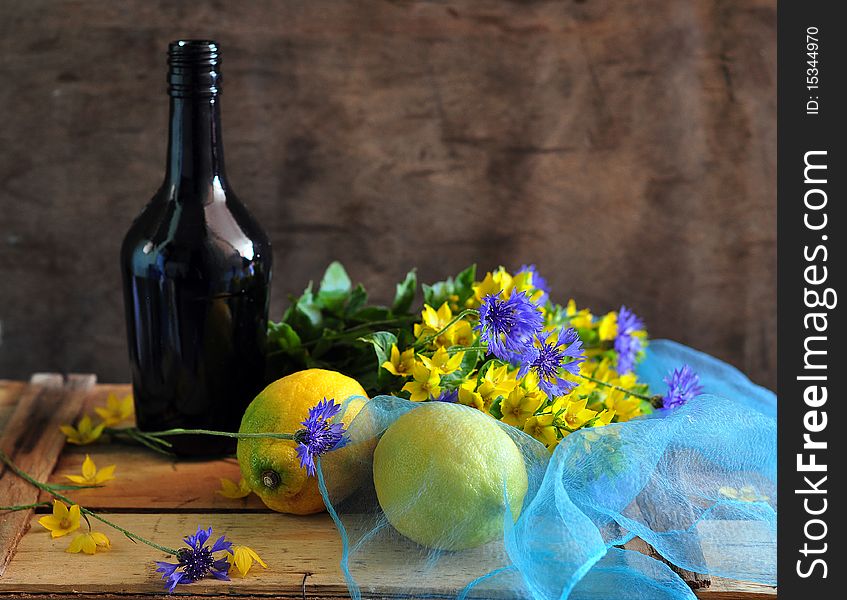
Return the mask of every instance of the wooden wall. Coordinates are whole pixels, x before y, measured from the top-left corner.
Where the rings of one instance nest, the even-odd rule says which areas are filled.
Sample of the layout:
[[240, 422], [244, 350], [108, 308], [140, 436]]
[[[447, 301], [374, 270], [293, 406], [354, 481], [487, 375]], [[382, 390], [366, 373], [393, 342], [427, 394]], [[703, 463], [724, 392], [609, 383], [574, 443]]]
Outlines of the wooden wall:
[[273, 315], [280, 315], [287, 294], [298, 291], [336, 257], [381, 300], [389, 298], [395, 281], [415, 264], [424, 280], [433, 280], [475, 261], [484, 267], [535, 262], [553, 285], [554, 295], [606, 310], [625, 302], [645, 318], [653, 336], [674, 338], [724, 358], [772, 389], [776, 379], [776, 198], [776, 11], [774, 0], [516, 0], [231, 2], [30, 0], [0, 3], [0, 377], [24, 377], [35, 370], [95, 371], [104, 382], [128, 379], [117, 253], [122, 235], [162, 180], [166, 137], [165, 52], [167, 41], [182, 37], [210, 37], [221, 42], [224, 59], [224, 126], [229, 175], [236, 190], [269, 232], [275, 251]]

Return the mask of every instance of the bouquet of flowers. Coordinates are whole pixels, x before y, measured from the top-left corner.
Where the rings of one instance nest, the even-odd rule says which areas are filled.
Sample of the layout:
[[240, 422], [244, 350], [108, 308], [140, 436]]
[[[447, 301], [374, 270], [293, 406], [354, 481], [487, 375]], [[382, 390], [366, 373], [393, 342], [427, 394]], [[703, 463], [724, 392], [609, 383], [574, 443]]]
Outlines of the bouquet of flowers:
[[552, 451], [560, 441], [576, 430], [631, 420], [659, 408], [675, 408], [700, 391], [698, 375], [685, 365], [668, 375], [668, 392], [663, 396], [651, 396], [647, 385], [639, 381], [634, 371], [649, 342], [643, 321], [625, 306], [598, 317], [571, 299], [563, 306], [552, 301], [549, 286], [534, 265], [522, 266], [514, 275], [501, 267], [477, 279], [475, 265], [444, 281], [422, 286], [424, 303], [420, 313], [409, 314], [418, 284], [413, 270], [398, 286], [392, 307], [366, 306], [367, 294], [361, 285], [353, 288], [342, 264], [335, 262], [327, 270], [316, 294], [311, 285], [293, 302], [281, 321], [270, 325], [272, 379], [303, 368], [320, 367], [336, 369], [357, 379], [372, 394], [388, 394], [416, 401], [453, 402], [471, 406], [533, 436]]

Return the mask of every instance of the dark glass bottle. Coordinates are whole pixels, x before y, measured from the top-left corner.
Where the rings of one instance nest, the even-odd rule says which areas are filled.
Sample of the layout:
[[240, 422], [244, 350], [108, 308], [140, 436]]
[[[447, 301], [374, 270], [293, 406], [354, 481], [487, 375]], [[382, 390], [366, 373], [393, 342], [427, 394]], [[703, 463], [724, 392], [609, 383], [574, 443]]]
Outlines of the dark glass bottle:
[[[225, 175], [220, 122], [220, 56], [215, 41], [177, 41], [169, 45], [169, 72], [170, 120], [167, 169], [163, 185], [127, 232], [121, 251], [127, 330], [136, 411], [139, 428], [150, 431], [179, 427], [237, 431], [244, 409], [264, 385], [265, 345], [271, 270], [271, 247], [264, 232], [232, 192]], [[233, 452], [235, 439], [207, 436], [172, 436], [173, 450], [182, 455], [212, 455]]]

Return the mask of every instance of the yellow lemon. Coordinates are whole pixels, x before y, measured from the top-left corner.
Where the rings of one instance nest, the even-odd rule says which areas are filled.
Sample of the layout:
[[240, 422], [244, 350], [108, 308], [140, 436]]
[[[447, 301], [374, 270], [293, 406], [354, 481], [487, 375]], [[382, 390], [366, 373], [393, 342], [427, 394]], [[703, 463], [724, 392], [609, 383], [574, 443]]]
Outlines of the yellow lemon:
[[[251, 403], [245, 411], [239, 431], [243, 433], [275, 432], [292, 433], [303, 428], [302, 423], [308, 415], [309, 409], [325, 398], [340, 403], [344, 406], [341, 420], [345, 425], [349, 424], [367, 400], [366, 392], [357, 381], [338, 372], [319, 369], [310, 369], [288, 375], [267, 386]], [[297, 514], [310, 514], [324, 510], [324, 503], [320, 494], [316, 477], [310, 477], [300, 463], [296, 450], [297, 442], [273, 439], [252, 438], [238, 440], [237, 455], [242, 473], [248, 485], [269, 508], [281, 512]], [[341, 499], [355, 483], [356, 471], [348, 463], [361, 463], [360, 454], [373, 449], [359, 443], [324, 454], [322, 458], [322, 469], [334, 499]], [[350, 397], [358, 397], [346, 402]]]
[[431, 548], [458, 550], [479, 546], [502, 535], [507, 503], [514, 520], [519, 515], [528, 485], [527, 473], [522, 454], [508, 434], [490, 417], [475, 409], [457, 404], [429, 402], [413, 409], [396, 420], [385, 432], [375, 449], [373, 460], [374, 483], [379, 503], [388, 521], [402, 534], [418, 543]]

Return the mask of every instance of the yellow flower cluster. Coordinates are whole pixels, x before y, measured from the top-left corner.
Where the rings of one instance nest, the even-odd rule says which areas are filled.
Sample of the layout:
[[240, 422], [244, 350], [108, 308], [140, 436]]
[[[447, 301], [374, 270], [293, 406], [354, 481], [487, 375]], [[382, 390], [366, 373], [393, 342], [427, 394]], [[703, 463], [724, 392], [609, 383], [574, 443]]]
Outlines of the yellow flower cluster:
[[[535, 270], [525, 270], [513, 275], [500, 266], [472, 284], [466, 294], [448, 293], [438, 308], [425, 303], [418, 322], [413, 325], [414, 341], [402, 349], [395, 343], [381, 367], [404, 383], [397, 390], [416, 402], [436, 400], [458, 402], [490, 414], [504, 423], [522, 430], [542, 442], [551, 450], [569, 434], [582, 428], [604, 426], [614, 421], [623, 422], [642, 414], [643, 400], [627, 393], [645, 388], [639, 385], [634, 374], [619, 375], [612, 369], [614, 354], [610, 343], [617, 335], [617, 313], [613, 311], [598, 319], [586, 308], [578, 309], [573, 299], [564, 308], [544, 300], [545, 291], [534, 285]], [[518, 368], [494, 358], [487, 359], [475, 330], [476, 312], [488, 295], [499, 295], [507, 299], [514, 291], [523, 292], [541, 307], [545, 331], [554, 332], [563, 326], [576, 328], [583, 342], [587, 359], [580, 365], [580, 376], [564, 375], [577, 386], [565, 396], [551, 398], [538, 387], [537, 377], [532, 370], [520, 378]]]
[[102, 421], [95, 426], [90, 415], [86, 414], [80, 419], [75, 427], [69, 424], [59, 426], [60, 430], [66, 437], [66, 442], [77, 445], [86, 445], [97, 441], [103, 433], [106, 427], [111, 427], [133, 418], [134, 414], [133, 397], [128, 395], [121, 399], [114, 394], [109, 394], [105, 406], [98, 406], [93, 409]]
[[[50, 532], [52, 538], [58, 538], [72, 533], [80, 528], [81, 510], [79, 505], [73, 504], [70, 508], [59, 500], [54, 500], [52, 514], [42, 517], [37, 522]], [[69, 553], [83, 553], [93, 555], [99, 550], [111, 550], [111, 542], [105, 534], [90, 530], [75, 536], [66, 550]]]

